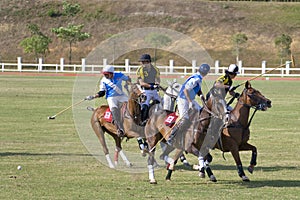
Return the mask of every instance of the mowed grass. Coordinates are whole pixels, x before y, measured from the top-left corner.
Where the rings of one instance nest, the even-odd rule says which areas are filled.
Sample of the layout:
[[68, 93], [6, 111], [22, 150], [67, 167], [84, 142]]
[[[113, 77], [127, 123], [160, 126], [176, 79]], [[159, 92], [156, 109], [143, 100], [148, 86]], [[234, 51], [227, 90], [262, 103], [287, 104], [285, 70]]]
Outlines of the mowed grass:
[[[132, 173], [121, 171], [125, 165], [121, 163], [117, 170], [110, 169], [90, 154], [82, 143], [75, 128], [72, 113], [72, 109], [60, 115], [54, 120], [48, 120], [47, 117], [55, 114], [72, 104], [72, 96], [75, 77], [21, 76], [2, 75], [0, 77], [0, 117], [1, 121], [0, 132], [0, 199], [160, 199], [284, 199], [300, 199], [300, 160], [299, 151], [300, 141], [299, 137], [300, 119], [300, 98], [299, 81], [268, 81], [256, 80], [251, 82], [253, 87], [260, 90], [264, 95], [272, 100], [273, 107], [266, 112], [257, 112], [251, 125], [252, 132], [250, 142], [258, 147], [258, 163], [253, 175], [246, 172], [251, 181], [247, 183], [241, 181], [237, 174], [235, 164], [230, 153], [225, 154], [226, 160], [223, 160], [221, 152], [217, 150], [211, 151], [214, 158], [211, 166], [218, 180], [218, 183], [211, 183], [207, 178], [199, 179], [197, 171], [188, 170], [180, 162], [169, 183], [165, 181], [166, 171], [163, 167], [156, 171], [157, 185], [149, 185], [145, 162], [145, 173]], [[245, 168], [249, 165], [251, 152], [242, 152], [241, 156]], [[135, 139], [123, 144], [125, 153], [127, 149], [137, 149]], [[191, 163], [197, 163], [197, 159], [191, 155], [186, 155]], [[22, 170], [17, 170], [18, 165], [22, 165]], [[90, 129], [87, 134], [94, 134]], [[99, 150], [102, 150], [99, 142]], [[237, 90], [242, 91], [242, 87]]]

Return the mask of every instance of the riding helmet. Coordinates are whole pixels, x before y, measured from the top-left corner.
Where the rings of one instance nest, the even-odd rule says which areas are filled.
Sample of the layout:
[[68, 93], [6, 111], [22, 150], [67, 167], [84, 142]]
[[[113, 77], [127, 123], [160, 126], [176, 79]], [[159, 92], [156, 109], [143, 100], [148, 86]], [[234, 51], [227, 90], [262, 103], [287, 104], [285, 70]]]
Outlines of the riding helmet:
[[102, 71], [103, 74], [107, 74], [114, 73], [114, 67], [112, 66], [105, 66]]
[[204, 63], [200, 65], [199, 70], [200, 73], [205, 76], [206, 75], [207, 75], [210, 70], [210, 66], [208, 64]]
[[239, 74], [239, 67], [235, 64], [230, 64], [228, 68], [229, 69], [225, 71], [228, 73], [235, 74]]
[[140, 57], [139, 61], [141, 62], [146, 61], [151, 62], [151, 56], [148, 54], [144, 54]]

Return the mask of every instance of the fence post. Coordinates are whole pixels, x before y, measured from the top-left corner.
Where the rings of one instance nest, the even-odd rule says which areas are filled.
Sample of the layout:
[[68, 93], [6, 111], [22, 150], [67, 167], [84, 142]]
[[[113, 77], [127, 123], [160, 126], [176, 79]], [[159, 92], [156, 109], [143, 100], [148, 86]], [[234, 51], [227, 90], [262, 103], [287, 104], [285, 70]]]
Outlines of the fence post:
[[262, 74], [264, 74], [266, 70], [266, 65], [267, 65], [266, 61], [262, 61]]
[[196, 70], [197, 65], [196, 60], [192, 60], [192, 72], [193, 74], [197, 71]]
[[21, 72], [22, 70], [22, 57], [17, 57], [17, 63], [18, 71]]
[[290, 61], [286, 61], [286, 75], [289, 75], [290, 67]]
[[82, 72], [85, 72], [86, 64], [86, 59], [84, 58], [81, 59], [82, 63]]
[[107, 64], [107, 59], [105, 57], [103, 60], [103, 66], [105, 67]]
[[129, 71], [129, 59], [125, 59], [125, 72], [128, 73]]
[[174, 60], [169, 60], [170, 73], [173, 73], [174, 67]]
[[60, 58], [60, 69], [63, 73], [64, 69], [64, 58]]
[[39, 58], [38, 71], [38, 72], [42, 71], [43, 61], [43, 59], [41, 58]]
[[219, 60], [216, 60], [215, 63], [215, 74], [218, 74], [219, 72]]

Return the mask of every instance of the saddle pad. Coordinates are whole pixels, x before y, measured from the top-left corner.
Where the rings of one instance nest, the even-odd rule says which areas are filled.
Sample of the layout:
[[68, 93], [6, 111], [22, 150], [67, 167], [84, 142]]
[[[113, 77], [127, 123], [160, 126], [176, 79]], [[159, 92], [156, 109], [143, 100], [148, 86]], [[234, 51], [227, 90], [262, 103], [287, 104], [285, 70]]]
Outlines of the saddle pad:
[[103, 117], [105, 120], [106, 121], [110, 123], [111, 123], [113, 119], [112, 114], [109, 108], [107, 108], [105, 112]]
[[168, 126], [172, 128], [174, 125], [178, 117], [175, 112], [173, 112], [168, 115], [166, 117], [164, 121], [165, 125]]

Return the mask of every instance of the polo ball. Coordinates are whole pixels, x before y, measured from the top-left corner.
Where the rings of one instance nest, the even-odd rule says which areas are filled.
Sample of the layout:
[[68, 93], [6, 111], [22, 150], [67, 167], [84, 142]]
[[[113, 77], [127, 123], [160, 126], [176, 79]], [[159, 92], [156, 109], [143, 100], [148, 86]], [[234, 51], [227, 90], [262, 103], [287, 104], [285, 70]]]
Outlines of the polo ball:
[[23, 167], [19, 165], [17, 168], [19, 170], [23, 169], [21, 168]]

